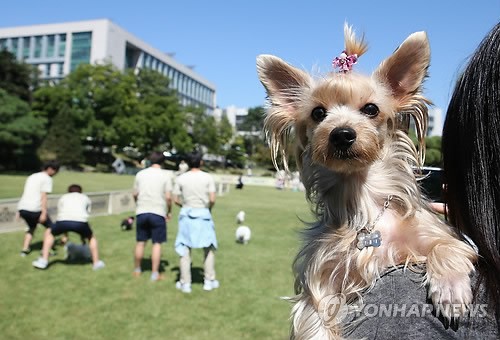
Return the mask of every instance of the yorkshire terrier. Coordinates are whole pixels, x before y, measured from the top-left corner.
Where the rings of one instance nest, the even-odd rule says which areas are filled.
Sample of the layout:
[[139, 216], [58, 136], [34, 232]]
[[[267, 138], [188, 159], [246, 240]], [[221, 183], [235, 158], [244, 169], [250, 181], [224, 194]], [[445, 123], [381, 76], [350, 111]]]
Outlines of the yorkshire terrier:
[[[308, 200], [311, 204], [317, 221], [304, 231], [304, 243], [294, 262], [296, 296], [292, 299], [295, 303], [292, 310], [292, 339], [338, 339], [349, 324], [345, 321], [324, 323], [325, 307], [322, 299], [341, 294], [349, 305], [357, 304], [385, 270], [402, 264], [411, 269], [425, 266], [425, 283], [428, 287], [429, 296], [436, 306], [459, 306], [462, 313], [471, 300], [470, 274], [476, 259], [475, 250], [432, 211], [427, 199], [422, 195], [412, 166], [422, 166], [425, 156], [425, 137], [430, 102], [422, 95], [422, 86], [430, 61], [430, 48], [425, 31], [412, 34], [368, 77], [351, 70], [359, 57], [368, 50], [364, 38], [358, 39], [353, 29], [346, 24], [344, 28], [345, 51], [332, 62], [339, 70], [317, 78], [271, 55], [260, 55], [256, 61], [259, 77], [267, 92], [269, 105], [264, 127], [268, 138], [275, 167], [281, 162], [287, 170], [287, 145], [289, 140], [295, 139], [295, 155]], [[408, 136], [406, 123], [413, 116], [419, 145], [417, 149]], [[446, 318], [457, 317], [445, 307], [442, 311]]]

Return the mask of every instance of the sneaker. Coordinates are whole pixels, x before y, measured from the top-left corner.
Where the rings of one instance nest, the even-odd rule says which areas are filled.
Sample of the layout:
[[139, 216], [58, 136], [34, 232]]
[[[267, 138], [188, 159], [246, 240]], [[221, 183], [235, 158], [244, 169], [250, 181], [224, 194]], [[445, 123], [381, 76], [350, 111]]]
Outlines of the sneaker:
[[94, 264], [92, 268], [93, 268], [94, 272], [95, 271], [99, 270], [105, 267], [105, 263], [103, 261], [99, 260], [96, 264]]
[[150, 280], [153, 282], [164, 280], [164, 276], [159, 274], [160, 273], [154, 272], [151, 275]]
[[32, 248], [29, 248], [21, 250], [20, 255], [22, 257], [24, 257], [28, 255], [29, 253], [30, 255], [31, 249]]
[[205, 279], [204, 281], [203, 290], [208, 291], [212, 291], [210, 290], [215, 289], [219, 287], [219, 282], [216, 280], [209, 280]]
[[191, 284], [185, 283], [180, 282], [182, 281], [177, 281], [176, 284], [176, 288], [180, 290], [184, 293], [191, 293]]
[[37, 260], [32, 262], [32, 264], [35, 268], [42, 269], [46, 269], [48, 265], [48, 261], [40, 257]]
[[142, 272], [143, 271], [139, 268], [136, 268], [132, 273], [133, 277], [137, 278], [141, 276]]

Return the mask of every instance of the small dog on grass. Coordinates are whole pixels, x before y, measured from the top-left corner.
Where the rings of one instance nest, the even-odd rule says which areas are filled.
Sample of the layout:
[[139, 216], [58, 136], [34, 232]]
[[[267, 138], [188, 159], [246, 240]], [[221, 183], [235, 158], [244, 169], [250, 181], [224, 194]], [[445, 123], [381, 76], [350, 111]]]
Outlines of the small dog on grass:
[[243, 244], [247, 244], [250, 240], [251, 236], [251, 231], [249, 227], [248, 226], [244, 226], [240, 225], [245, 221], [245, 212], [240, 210], [236, 216], [236, 221], [239, 226], [237, 227], [235, 235], [236, 239], [236, 242]]
[[134, 216], [130, 216], [122, 220], [122, 221], [120, 226], [123, 232], [124, 231], [128, 231], [133, 229], [133, 225], [135, 218]]
[[[267, 134], [275, 168], [280, 160], [287, 170], [287, 142], [295, 136], [295, 155], [308, 200], [312, 205], [317, 221], [304, 231], [304, 243], [294, 262], [296, 296], [292, 299], [295, 303], [292, 312], [292, 339], [338, 339], [349, 324], [341, 319], [331, 323], [330, 307], [322, 304], [322, 299], [341, 294], [348, 305], [359, 303], [364, 295], [386, 269], [402, 264], [416, 269], [416, 265], [425, 265], [425, 282], [429, 287], [429, 295], [447, 318], [457, 317], [450, 310], [450, 303], [464, 308], [471, 300], [470, 274], [477, 257], [473, 248], [461, 240], [459, 236], [430, 209], [428, 202], [421, 193], [411, 166], [422, 166], [425, 155], [424, 139], [427, 127], [429, 101], [422, 94], [422, 86], [430, 61], [430, 49], [426, 33], [418, 32], [410, 35], [395, 52], [381, 63], [371, 76], [364, 76], [352, 70], [359, 57], [367, 51], [365, 39], [357, 39], [351, 27], [346, 24], [344, 29], [345, 49], [332, 63], [340, 70], [316, 78], [272, 55], [260, 55], [257, 60], [259, 77], [268, 94], [269, 106], [264, 128]], [[418, 150], [407, 135], [402, 121], [411, 116], [414, 120], [419, 144]]]
[[245, 218], [245, 212], [243, 211], [239, 211], [237, 215], [236, 216], [236, 223], [238, 224], [242, 224], [244, 222]]
[[251, 237], [251, 231], [249, 227], [247, 226], [239, 226], [236, 230], [235, 237], [236, 235], [236, 242], [243, 244], [247, 244], [250, 241]]

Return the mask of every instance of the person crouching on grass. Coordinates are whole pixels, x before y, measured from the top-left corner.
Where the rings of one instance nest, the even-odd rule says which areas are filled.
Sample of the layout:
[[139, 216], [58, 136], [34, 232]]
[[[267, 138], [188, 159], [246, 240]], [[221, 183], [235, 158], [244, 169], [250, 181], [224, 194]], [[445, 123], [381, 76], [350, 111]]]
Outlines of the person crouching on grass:
[[49, 252], [54, 243], [55, 236], [69, 232], [75, 232], [79, 234], [83, 240], [88, 240], [93, 264], [93, 270], [98, 270], [105, 267], [104, 261], [99, 260], [97, 240], [94, 235], [88, 223], [88, 219], [91, 208], [91, 202], [88, 196], [82, 193], [82, 187], [77, 184], [71, 184], [68, 189], [68, 193], [61, 196], [58, 202], [58, 210], [57, 220], [53, 227], [49, 228], [45, 231], [42, 251], [42, 256], [31, 263], [35, 268], [44, 269], [48, 268], [48, 262]]

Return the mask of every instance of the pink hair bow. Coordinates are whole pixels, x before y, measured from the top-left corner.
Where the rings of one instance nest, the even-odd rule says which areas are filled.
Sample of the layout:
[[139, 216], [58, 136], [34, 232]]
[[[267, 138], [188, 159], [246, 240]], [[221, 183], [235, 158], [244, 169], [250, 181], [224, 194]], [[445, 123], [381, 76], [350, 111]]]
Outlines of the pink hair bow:
[[352, 66], [357, 63], [358, 58], [357, 54], [349, 55], [346, 54], [346, 51], [343, 51], [338, 57], [334, 58], [332, 62], [332, 66], [335, 68], [339, 68], [341, 72], [347, 72], [352, 70]]

